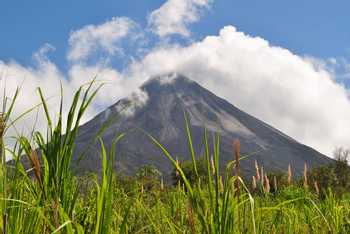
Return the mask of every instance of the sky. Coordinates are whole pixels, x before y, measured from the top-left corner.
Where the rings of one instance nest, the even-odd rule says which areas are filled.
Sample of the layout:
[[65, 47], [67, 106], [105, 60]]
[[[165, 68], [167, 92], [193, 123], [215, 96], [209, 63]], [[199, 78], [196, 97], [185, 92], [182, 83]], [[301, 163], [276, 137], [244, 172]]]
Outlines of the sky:
[[[338, 146], [350, 147], [350, 103], [349, 99], [350, 75], [350, 32], [347, 25], [350, 19], [348, 12], [350, 5], [349, 1], [322, 1], [308, 0], [282, 1], [272, 0], [268, 1], [248, 0], [242, 1], [220, 0], [159, 0], [143, 1], [135, 0], [123, 1], [101, 0], [23, 1], [14, 0], [1, 2], [0, 27], [0, 85], [5, 86], [8, 96], [19, 86], [23, 86], [16, 108], [17, 115], [39, 102], [36, 91], [37, 86], [43, 87], [48, 97], [55, 97], [50, 102], [53, 111], [57, 105], [60, 81], [62, 83], [68, 100], [76, 89], [96, 75], [107, 84], [99, 94], [84, 120], [88, 120], [101, 110], [135, 91], [150, 76], [174, 71], [183, 73], [243, 110], [259, 118], [298, 140], [328, 155]], [[34, 124], [32, 115], [17, 127], [24, 133]], [[38, 128], [46, 127], [39, 124]]]

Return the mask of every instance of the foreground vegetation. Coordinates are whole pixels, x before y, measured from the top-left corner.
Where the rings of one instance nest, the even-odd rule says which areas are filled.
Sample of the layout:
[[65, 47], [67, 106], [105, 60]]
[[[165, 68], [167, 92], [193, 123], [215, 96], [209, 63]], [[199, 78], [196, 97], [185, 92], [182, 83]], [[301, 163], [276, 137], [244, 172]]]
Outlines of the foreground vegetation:
[[[63, 116], [61, 104], [57, 122], [52, 122], [43, 93], [39, 91], [47, 122], [47, 132], [43, 134], [36, 132], [29, 138], [22, 136], [16, 137], [16, 143], [11, 149], [5, 146], [4, 135], [16, 120], [10, 119], [17, 93], [10, 99], [5, 98], [0, 117], [0, 144], [2, 161], [0, 175], [0, 228], [3, 233], [268, 233], [350, 233], [350, 221], [349, 168], [345, 157], [341, 157], [335, 164], [310, 171], [305, 166], [304, 177], [297, 180], [291, 173], [291, 166], [286, 174], [266, 172], [256, 163], [256, 175], [249, 182], [241, 179], [239, 163], [241, 159], [239, 140], [234, 142], [233, 161], [223, 167], [219, 165], [219, 156], [220, 139], [216, 136], [213, 144], [209, 144], [207, 133], [203, 137], [206, 151], [201, 160], [197, 160], [192, 145], [191, 133], [185, 115], [188, 142], [192, 160], [188, 162], [179, 162], [153, 137], [149, 136], [171, 162], [174, 168], [174, 185], [165, 185], [159, 172], [151, 166], [141, 168], [135, 177], [123, 177], [113, 171], [117, 142], [123, 138], [123, 134], [116, 138], [110, 152], [106, 152], [103, 141], [96, 136], [101, 148], [100, 152], [102, 165], [101, 174], [78, 177], [72, 174], [71, 167], [75, 139], [82, 116], [98, 90], [91, 84], [79, 89], [73, 99], [68, 116]], [[6, 163], [5, 153], [12, 155], [13, 163]], [[24, 164], [24, 157], [29, 162], [30, 166]]]

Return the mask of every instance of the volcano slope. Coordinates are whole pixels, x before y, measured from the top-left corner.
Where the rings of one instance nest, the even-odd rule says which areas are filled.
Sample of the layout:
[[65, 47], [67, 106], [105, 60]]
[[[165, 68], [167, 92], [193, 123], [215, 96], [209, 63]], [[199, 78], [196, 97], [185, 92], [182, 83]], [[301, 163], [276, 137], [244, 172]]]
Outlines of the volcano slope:
[[249, 176], [255, 173], [254, 163], [256, 159], [268, 172], [277, 171], [286, 171], [290, 163], [295, 175], [301, 175], [305, 162], [311, 167], [315, 167], [332, 162], [331, 159], [311, 148], [300, 143], [267, 124], [240, 110], [225, 100], [219, 97], [185, 76], [174, 73], [162, 76], [153, 77], [140, 88], [141, 91], [117, 102], [80, 127], [75, 153], [75, 163], [78, 173], [100, 170], [100, 145], [96, 139], [102, 127], [106, 126], [101, 137], [107, 149], [110, 150], [113, 141], [120, 133], [126, 134], [117, 144], [114, 166], [119, 173], [132, 175], [141, 167], [145, 165], [155, 165], [168, 180], [173, 168], [169, 161], [158, 147], [154, 144], [146, 133], [154, 137], [175, 157], [180, 161], [187, 160], [191, 158], [188, 146], [184, 117], [184, 113], [187, 114], [190, 127], [196, 156], [199, 157], [204, 154], [204, 129], [207, 129], [211, 143], [213, 134], [220, 134], [220, 163], [223, 167], [228, 161], [233, 160], [233, 148], [232, 143], [234, 139], [240, 139], [242, 156], [249, 156], [241, 160], [241, 171], [244, 176]]

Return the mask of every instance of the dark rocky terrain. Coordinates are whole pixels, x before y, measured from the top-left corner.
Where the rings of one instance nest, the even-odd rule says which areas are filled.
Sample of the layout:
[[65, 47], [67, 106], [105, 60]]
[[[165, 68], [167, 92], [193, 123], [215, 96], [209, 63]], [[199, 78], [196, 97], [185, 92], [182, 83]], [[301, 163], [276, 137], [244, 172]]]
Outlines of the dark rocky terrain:
[[254, 160], [258, 161], [267, 171], [287, 170], [288, 164], [292, 165], [295, 175], [301, 175], [305, 161], [311, 167], [331, 162], [331, 159], [311, 148], [300, 143], [276, 129], [240, 110], [233, 105], [182, 75], [171, 74], [163, 76], [152, 78], [141, 87], [142, 92], [121, 100], [96, 116], [92, 120], [81, 126], [76, 147], [76, 155], [84, 154], [83, 158], [76, 164], [79, 172], [98, 171], [100, 167], [99, 145], [95, 138], [103, 124], [109, 121], [107, 127], [101, 136], [108, 150], [114, 138], [121, 133], [125, 133], [125, 137], [117, 144], [115, 168], [121, 173], [132, 175], [140, 167], [147, 164], [155, 165], [167, 178], [173, 169], [168, 160], [143, 131], [147, 132], [159, 140], [169, 152], [180, 160], [190, 159], [185, 128], [184, 111], [188, 114], [196, 155], [203, 155], [203, 138], [204, 126], [208, 131], [210, 136], [216, 133], [220, 134], [221, 147], [220, 151], [221, 165], [233, 159], [232, 152], [232, 141], [237, 138], [241, 141], [241, 147], [242, 155], [250, 155], [249, 157], [241, 161], [243, 175], [250, 175], [254, 173]]

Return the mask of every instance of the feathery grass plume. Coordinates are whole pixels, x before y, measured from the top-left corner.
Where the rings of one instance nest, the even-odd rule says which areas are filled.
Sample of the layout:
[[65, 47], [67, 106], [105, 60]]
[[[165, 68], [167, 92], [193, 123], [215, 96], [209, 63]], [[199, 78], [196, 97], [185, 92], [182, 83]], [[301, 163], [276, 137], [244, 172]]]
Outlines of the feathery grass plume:
[[220, 176], [219, 179], [219, 184], [220, 192], [222, 193], [224, 190], [224, 185], [222, 176]]
[[307, 176], [308, 170], [306, 162], [305, 161], [304, 167], [303, 178], [304, 176], [303, 184], [305, 189], [308, 189], [308, 180]]
[[318, 187], [318, 182], [316, 181], [314, 181], [314, 187], [317, 195], [319, 196], [320, 194], [319, 185]]
[[260, 182], [263, 187], [264, 184], [264, 169], [262, 165], [261, 167], [260, 178]]
[[181, 185], [180, 180], [178, 180], [177, 185], [177, 190], [180, 191], [181, 189]]
[[240, 175], [240, 142], [237, 138], [233, 143], [235, 164], [235, 170], [236, 178], [237, 178], [235, 182], [236, 191], [236, 195], [238, 196], [239, 199], [240, 191], [240, 179], [239, 181]]
[[275, 175], [273, 178], [274, 191], [277, 192], [278, 188], [277, 179]]
[[257, 160], [255, 160], [255, 164], [256, 174], [256, 180], [259, 181], [260, 181], [260, 173], [259, 166]]
[[265, 180], [264, 187], [264, 191], [267, 193], [271, 192], [270, 191], [270, 184], [267, 174], [265, 174], [264, 177], [264, 182]]
[[212, 155], [210, 158], [211, 169], [212, 171], [212, 175], [215, 175], [215, 166], [214, 161]]
[[1, 111], [0, 114], [0, 141], [1, 139], [0, 144], [0, 148], [1, 146], [1, 144], [5, 130], [5, 118], [3, 113]]
[[254, 176], [252, 176], [252, 189], [255, 190], [257, 186], [256, 177]]
[[[235, 164], [235, 172], [236, 178], [234, 182], [235, 183], [235, 187], [236, 189], [235, 194], [239, 202], [240, 200], [240, 163], [240, 142], [237, 138], [233, 143], [234, 156]], [[240, 212], [238, 212], [238, 225], [242, 224], [241, 223]]]
[[5, 119], [4, 114], [0, 112], [0, 158], [2, 158], [3, 148], [3, 144], [4, 140], [3, 139], [5, 131], [5, 127], [6, 127], [5, 123]]
[[161, 180], [160, 186], [161, 190], [164, 190], [164, 182], [162, 177]]
[[0, 156], [1, 162], [3, 162], [7, 161], [2, 158], [4, 156], [2, 155], [4, 151], [3, 147], [4, 148], [3, 142], [4, 142], [3, 138], [5, 130], [5, 121], [3, 113], [0, 112]]
[[292, 171], [291, 164], [289, 164], [288, 167], [288, 185], [290, 186], [292, 183]]
[[3, 137], [3, 136], [5, 129], [5, 121], [3, 113], [0, 112], [0, 139], [4, 138]]
[[177, 168], [180, 167], [180, 164], [178, 159], [176, 157], [176, 166], [177, 164], [176, 168], [176, 172], [175, 170], [176, 177], [179, 177], [179, 172]]
[[35, 176], [37, 180], [41, 185], [42, 183], [42, 178], [41, 167], [38, 155], [37, 156], [37, 152], [36, 150], [32, 150], [31, 153], [30, 158], [29, 156], [33, 169], [34, 167]]
[[195, 221], [193, 211], [192, 205], [189, 201], [187, 208], [188, 222], [188, 224], [189, 226], [192, 234], [198, 233], [196, 231]]
[[[5, 190], [6, 184], [5, 186], [6, 180], [6, 175], [5, 168], [6, 166], [4, 162], [6, 161], [6, 160], [2, 158], [6, 156], [4, 154], [3, 156], [4, 149], [3, 137], [5, 130], [5, 121], [3, 113], [0, 113], [0, 157], [2, 164], [1, 173], [2, 173], [1, 177], [3, 177], [2, 186], [4, 188], [0, 189], [3, 191], [7, 191]], [[6, 201], [4, 200], [1, 205], [2, 205], [1, 210], [5, 210], [4, 211], [2, 215], [2, 231], [3, 233], [7, 233], [7, 229], [6, 231], [7, 225], [7, 220], [6, 205]], [[5, 192], [2, 194], [1, 195], [5, 197]]]
[[53, 212], [53, 217], [56, 230], [59, 226], [59, 217], [58, 206], [58, 202], [53, 200], [52, 199], [51, 205]]

